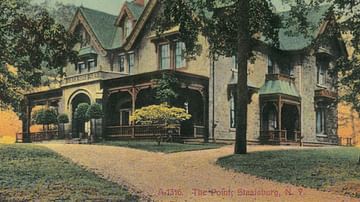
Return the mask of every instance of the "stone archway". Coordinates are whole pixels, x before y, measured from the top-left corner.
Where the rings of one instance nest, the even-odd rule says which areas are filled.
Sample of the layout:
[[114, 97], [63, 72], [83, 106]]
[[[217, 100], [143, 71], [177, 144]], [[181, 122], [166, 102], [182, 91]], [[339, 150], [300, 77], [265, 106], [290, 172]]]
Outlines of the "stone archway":
[[82, 103], [86, 103], [90, 105], [91, 104], [91, 100], [89, 96], [87, 94], [83, 93], [78, 93], [72, 98], [70, 102], [71, 110], [71, 117], [72, 133], [72, 137], [74, 138], [78, 138], [80, 132], [83, 133], [85, 132], [85, 126], [83, 123], [79, 123], [75, 120], [74, 116], [76, 108]]

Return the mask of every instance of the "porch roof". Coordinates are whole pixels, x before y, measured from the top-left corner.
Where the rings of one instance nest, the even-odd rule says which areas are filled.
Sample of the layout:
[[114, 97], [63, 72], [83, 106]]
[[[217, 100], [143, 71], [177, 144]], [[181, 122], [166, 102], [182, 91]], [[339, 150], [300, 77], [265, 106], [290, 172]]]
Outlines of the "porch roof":
[[287, 95], [300, 98], [300, 96], [293, 82], [289, 81], [279, 80], [267, 80], [264, 85], [260, 88], [259, 93], [261, 95], [265, 95], [278, 94]]

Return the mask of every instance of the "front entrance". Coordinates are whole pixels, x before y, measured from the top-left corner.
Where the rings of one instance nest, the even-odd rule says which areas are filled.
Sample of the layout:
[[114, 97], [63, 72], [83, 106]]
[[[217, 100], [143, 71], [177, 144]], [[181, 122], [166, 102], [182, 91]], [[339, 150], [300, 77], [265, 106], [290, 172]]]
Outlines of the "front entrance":
[[296, 136], [298, 133], [300, 127], [299, 126], [299, 113], [297, 107], [294, 105], [290, 105], [286, 104], [282, 107], [282, 111], [281, 115], [282, 119], [281, 122], [282, 130], [286, 132], [286, 139], [289, 141], [294, 141], [296, 140]]
[[78, 106], [83, 103], [91, 104], [90, 98], [85, 94], [84, 93], [80, 93], [73, 98], [71, 102], [72, 116], [72, 138], [78, 138], [80, 137], [79, 133], [85, 134], [85, 123], [82, 123], [76, 120], [75, 117], [75, 112]]

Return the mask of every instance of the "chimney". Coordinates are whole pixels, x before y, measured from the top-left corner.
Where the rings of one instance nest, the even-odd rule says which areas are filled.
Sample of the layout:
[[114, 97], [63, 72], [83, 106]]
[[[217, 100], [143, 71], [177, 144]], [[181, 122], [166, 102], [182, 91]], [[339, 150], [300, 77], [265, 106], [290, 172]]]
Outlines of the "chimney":
[[144, 6], [145, 4], [145, 0], [134, 0], [135, 3], [139, 5]]

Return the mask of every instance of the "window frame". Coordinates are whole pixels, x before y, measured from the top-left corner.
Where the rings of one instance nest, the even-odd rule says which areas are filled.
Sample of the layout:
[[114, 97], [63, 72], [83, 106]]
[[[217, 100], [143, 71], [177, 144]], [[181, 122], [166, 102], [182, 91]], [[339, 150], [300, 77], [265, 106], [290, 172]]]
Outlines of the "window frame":
[[[80, 75], [82, 73], [84, 72], [82, 71], [87, 69], [86, 64], [84, 61], [81, 61], [77, 62], [77, 71]], [[83, 68], [81, 67], [83, 64]]]
[[[169, 43], [162, 43], [158, 45], [159, 49], [159, 53], [158, 55], [159, 61], [159, 69], [162, 70], [172, 69], [171, 60], [172, 62], [171, 57], [172, 53], [171, 52], [171, 44]], [[164, 69], [163, 62], [163, 49], [161, 48], [165, 47], [166, 45], [168, 48], [168, 54], [166, 58], [164, 59], [168, 60], [168, 66], [165, 68]]]
[[127, 55], [127, 60], [128, 74], [131, 74], [133, 72], [135, 65], [135, 53], [133, 52], [129, 52]]
[[[185, 55], [186, 47], [184, 42], [180, 41], [175, 41], [174, 46], [174, 68], [177, 69], [178, 69], [186, 67], [186, 60]], [[178, 57], [180, 57], [180, 63], [179, 62], [180, 66], [178, 66]], [[181, 49], [179, 49], [179, 46], [181, 43]], [[179, 55], [178, 51], [180, 50], [181, 53]]]
[[[88, 72], [96, 71], [97, 65], [97, 60], [94, 58], [89, 58], [91, 59], [87, 59], [87, 64]], [[92, 63], [93, 61], [94, 65], [93, 68], [92, 66], [91, 68], [90, 63]]]
[[122, 73], [126, 73], [126, 63], [125, 65], [126, 55], [124, 54], [119, 54], [118, 57], [118, 64], [119, 72]]
[[320, 106], [322, 107], [317, 107], [315, 112], [316, 118], [316, 134], [319, 135], [326, 135], [326, 130], [325, 132], [326, 124], [326, 111], [324, 106]]

